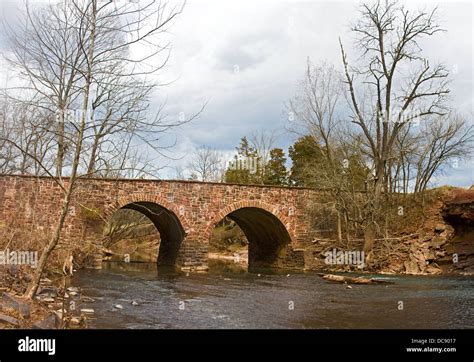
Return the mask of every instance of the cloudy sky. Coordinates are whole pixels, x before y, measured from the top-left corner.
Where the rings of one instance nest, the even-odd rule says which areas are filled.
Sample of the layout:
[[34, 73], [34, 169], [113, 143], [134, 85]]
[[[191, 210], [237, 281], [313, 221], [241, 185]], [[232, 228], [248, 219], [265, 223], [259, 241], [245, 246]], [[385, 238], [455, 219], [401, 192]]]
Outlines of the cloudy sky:
[[[338, 40], [340, 36], [351, 56], [350, 44], [353, 38], [349, 28], [357, 17], [359, 3], [355, 1], [225, 0], [188, 0], [184, 10], [171, 29], [172, 54], [165, 72], [159, 77], [164, 82], [173, 81], [170, 85], [160, 88], [156, 94], [156, 104], [166, 100], [169, 117], [178, 117], [181, 112], [188, 116], [197, 111], [207, 101], [207, 106], [199, 118], [169, 135], [169, 141], [176, 139], [173, 156], [180, 160], [164, 162], [171, 166], [164, 171], [163, 177], [174, 177], [173, 167], [187, 164], [194, 149], [204, 144], [226, 153], [229, 157], [242, 136], [261, 130], [275, 130], [279, 136], [278, 145], [285, 149], [294, 142], [295, 136], [285, 131], [289, 124], [284, 109], [285, 102], [295, 94], [298, 82], [304, 75], [306, 61], [309, 56], [313, 62], [328, 61], [340, 68], [341, 64]], [[468, 1], [409, 2], [411, 8], [439, 6], [439, 22], [448, 31], [432, 38], [422, 45], [424, 52], [431, 60], [444, 62], [451, 71], [451, 100], [455, 107], [467, 113], [473, 112], [473, 10], [473, 5]], [[438, 182], [465, 186], [473, 183], [474, 163], [461, 162], [457, 169], [447, 171], [447, 175], [439, 178]], [[12, 0], [0, 0], [4, 17], [12, 17], [15, 12]]]

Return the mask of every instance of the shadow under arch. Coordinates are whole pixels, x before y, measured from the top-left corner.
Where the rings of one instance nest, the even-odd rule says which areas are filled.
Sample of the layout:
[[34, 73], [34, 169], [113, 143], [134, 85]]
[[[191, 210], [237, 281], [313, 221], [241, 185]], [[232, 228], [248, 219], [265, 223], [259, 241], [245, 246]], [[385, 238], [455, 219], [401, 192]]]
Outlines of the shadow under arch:
[[221, 220], [226, 217], [234, 221], [241, 229], [247, 238], [249, 245], [249, 261], [248, 265], [249, 269], [258, 268], [277, 268], [284, 267], [283, 263], [288, 249], [289, 244], [291, 244], [291, 237], [286, 227], [279, 217], [264, 208], [256, 206], [244, 206], [231, 211], [226, 214], [220, 213], [219, 218], [212, 226]]
[[146, 201], [141, 201], [137, 202], [132, 202], [124, 205], [119, 209], [128, 209], [137, 211], [143, 214], [150, 219], [160, 234], [160, 243], [158, 255], [157, 265], [165, 267], [175, 267], [177, 263], [180, 248], [186, 234], [184, 229], [179, 219], [174, 212], [154, 202]]

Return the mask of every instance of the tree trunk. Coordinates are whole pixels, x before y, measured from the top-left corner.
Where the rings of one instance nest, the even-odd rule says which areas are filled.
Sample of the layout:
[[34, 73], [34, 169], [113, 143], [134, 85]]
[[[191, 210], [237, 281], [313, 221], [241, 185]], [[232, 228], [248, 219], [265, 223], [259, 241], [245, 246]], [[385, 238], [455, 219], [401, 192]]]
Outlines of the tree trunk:
[[370, 261], [372, 258], [372, 251], [375, 241], [376, 230], [375, 228], [375, 224], [373, 221], [368, 224], [364, 230], [364, 245], [363, 249], [365, 256], [365, 264], [367, 265]]
[[374, 188], [372, 196], [368, 190], [367, 196], [371, 198], [369, 205], [369, 209], [367, 213], [366, 218], [368, 221], [366, 226], [364, 230], [364, 251], [366, 254], [371, 252], [374, 245], [376, 233], [376, 218], [380, 203], [380, 200], [383, 193], [384, 179], [384, 166], [383, 162], [379, 162], [376, 168], [376, 174], [374, 182]]
[[347, 213], [347, 211], [344, 212], [345, 230], [345, 236], [347, 245], [349, 245], [350, 239], [350, 224], [349, 219]]
[[64, 222], [68, 212], [71, 197], [72, 189], [72, 185], [70, 184], [67, 189], [63, 202], [63, 205], [61, 213], [60, 218], [56, 226], [54, 234], [52, 238], [43, 250], [35, 272], [32, 281], [31, 281], [27, 290], [26, 295], [28, 298], [33, 299], [36, 293], [40, 283], [40, 280], [44, 270], [49, 257], [59, 241]]
[[59, 109], [59, 117], [57, 130], [58, 144], [58, 148], [56, 158], [56, 177], [62, 177], [63, 162], [65, 155], [65, 139], [64, 135], [65, 111], [64, 109]]
[[337, 216], [337, 240], [340, 244], [342, 241], [342, 230], [341, 219], [341, 215], [339, 210], [336, 210]]
[[94, 140], [91, 151], [91, 155], [89, 161], [87, 171], [88, 176], [92, 176], [95, 171], [96, 160], [97, 156], [97, 152], [99, 144], [99, 140], [97, 134], [94, 138]]

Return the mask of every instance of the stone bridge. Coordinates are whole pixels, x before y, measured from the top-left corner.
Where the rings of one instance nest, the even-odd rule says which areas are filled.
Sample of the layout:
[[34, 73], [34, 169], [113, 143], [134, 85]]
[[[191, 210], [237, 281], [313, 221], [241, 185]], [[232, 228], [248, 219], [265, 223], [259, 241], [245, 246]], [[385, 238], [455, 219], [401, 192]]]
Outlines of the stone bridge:
[[[106, 224], [118, 209], [132, 209], [141, 212], [153, 222], [160, 234], [161, 240], [158, 261], [158, 265], [172, 265], [187, 270], [206, 270], [209, 240], [216, 223], [227, 217], [235, 221], [246, 235], [249, 243], [249, 267], [304, 268], [304, 257], [300, 246], [313, 239], [314, 232], [308, 210], [309, 204], [317, 192], [311, 189], [229, 184], [186, 181], [112, 179], [88, 179], [77, 180], [73, 198], [61, 237], [61, 244], [78, 246], [91, 244], [100, 246]], [[58, 220], [62, 203], [63, 193], [53, 178], [43, 177], [0, 175], [0, 227], [32, 232], [46, 237], [51, 234]], [[66, 185], [69, 179], [63, 178]]]

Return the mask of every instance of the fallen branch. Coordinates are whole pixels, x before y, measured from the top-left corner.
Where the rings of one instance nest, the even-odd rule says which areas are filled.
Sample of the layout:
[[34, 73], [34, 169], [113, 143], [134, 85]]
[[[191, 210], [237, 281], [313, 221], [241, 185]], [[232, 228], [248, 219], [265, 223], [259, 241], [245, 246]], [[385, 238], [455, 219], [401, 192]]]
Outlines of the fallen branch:
[[362, 284], [393, 284], [393, 282], [389, 281], [371, 278], [357, 277], [352, 277], [330, 274], [323, 274], [319, 273], [320, 277], [321, 275], [323, 279], [333, 282], [341, 283]]

